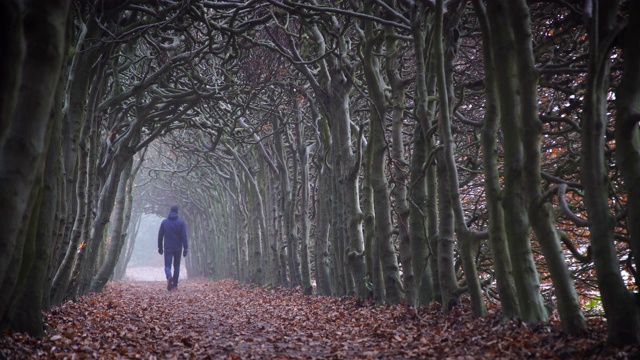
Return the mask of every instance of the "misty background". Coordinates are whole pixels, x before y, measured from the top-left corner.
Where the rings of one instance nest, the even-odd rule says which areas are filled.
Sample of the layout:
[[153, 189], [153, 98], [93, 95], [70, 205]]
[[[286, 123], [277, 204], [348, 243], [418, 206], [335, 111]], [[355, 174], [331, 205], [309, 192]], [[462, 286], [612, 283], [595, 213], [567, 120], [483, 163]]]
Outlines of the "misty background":
[[[164, 256], [158, 254], [157, 249], [157, 240], [158, 230], [163, 218], [153, 214], [143, 214], [141, 219], [140, 228], [135, 239], [132, 255], [127, 267], [125, 275], [125, 280], [149, 281], [165, 281], [164, 268]], [[187, 279], [187, 271], [185, 265], [185, 259], [182, 257], [180, 275], [180, 279]]]

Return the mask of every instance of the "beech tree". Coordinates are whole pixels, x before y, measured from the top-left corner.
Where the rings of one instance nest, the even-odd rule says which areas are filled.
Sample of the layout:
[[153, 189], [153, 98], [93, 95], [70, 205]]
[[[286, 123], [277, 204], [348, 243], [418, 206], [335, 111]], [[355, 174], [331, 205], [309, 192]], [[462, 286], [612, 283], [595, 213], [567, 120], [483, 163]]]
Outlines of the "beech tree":
[[[395, 39], [387, 37], [375, 37], [375, 23], [366, 22], [364, 30], [363, 59], [363, 70], [372, 104], [370, 108], [369, 133], [369, 147], [366, 170], [372, 187], [375, 222], [375, 237], [373, 246], [377, 247], [379, 260], [374, 257], [372, 261], [379, 261], [382, 272], [381, 284], [384, 288], [384, 296], [378, 300], [397, 304], [404, 297], [395, 248], [392, 238], [392, 229], [391, 202], [387, 176], [385, 172], [385, 158], [389, 150], [389, 142], [386, 135], [387, 121], [390, 105], [385, 97], [384, 89], [387, 85], [382, 78], [383, 70], [375, 53], [383, 49], [383, 45], [394, 46]], [[367, 3], [365, 11], [372, 14], [371, 4]], [[386, 67], [393, 66], [393, 61], [388, 57]], [[382, 32], [386, 35], [387, 29], [378, 29]], [[394, 144], [395, 147], [401, 147], [401, 144]], [[389, 56], [396, 56], [392, 52]]]
[[612, 325], [609, 329], [609, 339], [616, 342], [629, 343], [638, 343], [640, 334], [638, 305], [633, 301], [633, 296], [627, 289], [622, 280], [615, 253], [613, 234], [614, 226], [614, 218], [609, 209], [608, 198], [608, 185], [609, 179], [605, 172], [604, 146], [607, 116], [606, 115], [606, 102], [609, 85], [608, 77], [610, 70], [609, 56], [613, 41], [621, 29], [616, 20], [619, 2], [587, 4], [587, 31], [590, 36], [588, 70], [586, 83], [585, 100], [582, 119], [583, 128], [582, 137], [583, 142], [581, 175], [585, 188], [585, 198], [591, 235], [590, 236], [598, 282], [607, 318]]
[[[2, 48], [8, 56], [2, 62], [3, 85], [2, 94], [2, 127], [0, 131], [0, 215], [3, 219], [4, 229], [0, 246], [0, 281], [5, 291], [0, 298], [0, 311], [3, 327], [8, 326], [41, 334], [40, 320], [37, 314], [33, 319], [21, 307], [19, 317], [14, 317], [14, 312], [9, 308], [13, 299], [20, 298], [26, 284], [27, 276], [34, 262], [36, 253], [47, 256], [48, 252], [39, 250], [47, 247], [46, 240], [52, 234], [42, 234], [45, 238], [40, 241], [36, 240], [40, 212], [53, 210], [49, 208], [41, 209], [43, 204], [51, 206], [49, 199], [43, 201], [41, 195], [43, 169], [52, 132], [57, 116], [52, 116], [52, 110], [57, 108], [54, 102], [64, 58], [69, 2], [11, 1], [1, 6], [7, 19]], [[38, 281], [32, 285], [39, 289], [43, 284]], [[39, 305], [36, 297], [34, 304]]]

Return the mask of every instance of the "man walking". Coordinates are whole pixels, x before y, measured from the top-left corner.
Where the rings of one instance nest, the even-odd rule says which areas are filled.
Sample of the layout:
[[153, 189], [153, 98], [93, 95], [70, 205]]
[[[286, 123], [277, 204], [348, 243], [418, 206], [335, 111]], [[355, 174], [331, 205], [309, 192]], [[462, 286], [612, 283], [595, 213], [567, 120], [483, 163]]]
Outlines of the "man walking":
[[[177, 289], [180, 269], [180, 255], [187, 256], [188, 244], [186, 225], [184, 221], [178, 217], [178, 213], [179, 209], [177, 205], [172, 205], [168, 217], [162, 221], [159, 229], [158, 238], [158, 253], [162, 256], [164, 252], [165, 273], [167, 280], [167, 290]], [[173, 262], [173, 277], [170, 269]], [[163, 239], [164, 241], [164, 249], [163, 246]]]

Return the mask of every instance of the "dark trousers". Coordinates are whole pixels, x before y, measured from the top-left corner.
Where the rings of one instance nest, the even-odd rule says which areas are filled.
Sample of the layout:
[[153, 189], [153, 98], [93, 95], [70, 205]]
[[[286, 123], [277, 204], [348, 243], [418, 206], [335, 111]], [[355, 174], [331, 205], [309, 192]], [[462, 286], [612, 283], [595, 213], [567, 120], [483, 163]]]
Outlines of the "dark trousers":
[[[165, 272], [167, 279], [171, 278], [173, 287], [176, 287], [178, 284], [180, 269], [181, 255], [182, 251], [181, 249], [171, 250], [166, 250], [166, 248], [164, 252]], [[172, 277], [171, 267], [173, 261], [173, 275]]]

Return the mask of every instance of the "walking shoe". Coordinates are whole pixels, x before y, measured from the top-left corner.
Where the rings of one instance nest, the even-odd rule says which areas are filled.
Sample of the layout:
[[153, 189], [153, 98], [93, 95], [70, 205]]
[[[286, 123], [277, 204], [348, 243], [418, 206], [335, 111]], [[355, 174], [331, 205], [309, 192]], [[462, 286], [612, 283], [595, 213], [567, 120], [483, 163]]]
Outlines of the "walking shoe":
[[167, 290], [170, 291], [171, 291], [173, 287], [172, 286], [172, 282], [171, 278], [168, 278], [167, 281]]

